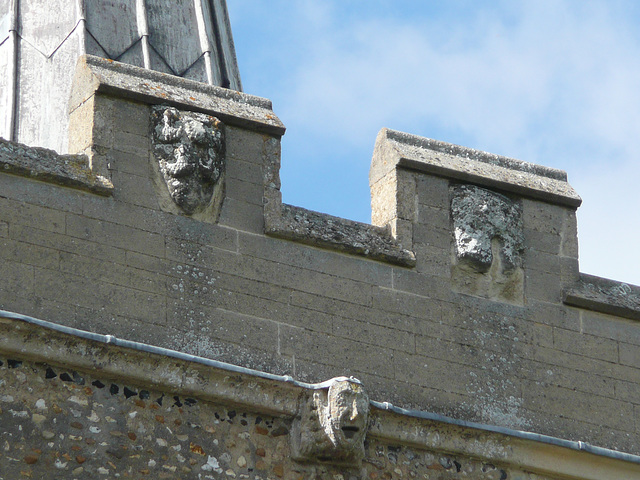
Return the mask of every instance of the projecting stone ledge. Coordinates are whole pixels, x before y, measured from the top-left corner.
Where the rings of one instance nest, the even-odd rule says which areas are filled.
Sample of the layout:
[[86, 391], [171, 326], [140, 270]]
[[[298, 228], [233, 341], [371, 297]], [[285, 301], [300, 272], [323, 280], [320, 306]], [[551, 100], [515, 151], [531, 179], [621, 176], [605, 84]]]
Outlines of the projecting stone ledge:
[[0, 172], [8, 173], [69, 187], [83, 190], [102, 195], [108, 196], [112, 194], [114, 187], [108, 179], [92, 172], [87, 157], [83, 155], [61, 155], [54, 151], [45, 148], [31, 147], [18, 143], [8, 141], [0, 138]]
[[582, 273], [577, 284], [566, 290], [564, 294], [564, 304], [587, 309], [607, 314], [619, 316], [635, 320], [640, 320], [640, 287]]
[[260, 132], [279, 136], [284, 134], [285, 127], [272, 110], [272, 104], [270, 100], [227, 89], [206, 84], [171, 75], [89, 55], [83, 55], [78, 61], [69, 106], [70, 113], [96, 92], [127, 98], [149, 104], [165, 104], [208, 114], [215, 115], [226, 124], [249, 128]]
[[548, 202], [576, 208], [581, 205], [581, 199], [567, 181], [567, 172], [452, 144], [413, 135], [384, 128], [380, 131], [376, 143], [370, 174], [370, 184], [373, 185], [393, 169], [402, 167], [514, 193]]
[[279, 212], [275, 213], [265, 212], [265, 233], [272, 236], [296, 241], [310, 245], [364, 256], [372, 259], [409, 267], [415, 266], [415, 256], [412, 252], [405, 249], [391, 237], [386, 228], [374, 226], [308, 210], [303, 208], [282, 204]]

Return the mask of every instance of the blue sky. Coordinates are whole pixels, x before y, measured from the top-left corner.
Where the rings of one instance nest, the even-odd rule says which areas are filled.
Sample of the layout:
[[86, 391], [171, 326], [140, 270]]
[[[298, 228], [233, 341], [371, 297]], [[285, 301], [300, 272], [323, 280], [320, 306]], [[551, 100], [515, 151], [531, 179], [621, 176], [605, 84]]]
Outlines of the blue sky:
[[282, 143], [282, 198], [288, 203], [363, 222], [370, 222], [368, 171], [376, 134], [383, 126], [566, 170], [584, 205], [578, 209], [581, 271], [640, 285], [640, 184], [640, 2], [572, 0], [499, 1], [465, 0], [227, 0], [244, 91], [272, 99], [275, 112], [288, 127]]

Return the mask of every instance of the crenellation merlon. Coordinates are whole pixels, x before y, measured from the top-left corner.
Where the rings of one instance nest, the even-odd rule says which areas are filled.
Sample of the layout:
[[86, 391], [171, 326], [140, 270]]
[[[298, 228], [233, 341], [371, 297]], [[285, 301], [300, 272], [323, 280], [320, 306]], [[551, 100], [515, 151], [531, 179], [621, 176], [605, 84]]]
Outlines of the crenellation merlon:
[[514, 170], [531, 173], [549, 178], [563, 181], [567, 181], [567, 176], [566, 171], [507, 157], [454, 144], [389, 129], [386, 129], [386, 134], [388, 139], [402, 144], [409, 145], [422, 149], [426, 149], [445, 154], [457, 156]]
[[568, 182], [566, 172], [502, 156], [384, 128], [378, 135], [370, 173], [370, 184], [374, 185], [392, 170], [399, 167], [472, 183], [545, 201], [551, 203], [577, 208], [582, 200]]

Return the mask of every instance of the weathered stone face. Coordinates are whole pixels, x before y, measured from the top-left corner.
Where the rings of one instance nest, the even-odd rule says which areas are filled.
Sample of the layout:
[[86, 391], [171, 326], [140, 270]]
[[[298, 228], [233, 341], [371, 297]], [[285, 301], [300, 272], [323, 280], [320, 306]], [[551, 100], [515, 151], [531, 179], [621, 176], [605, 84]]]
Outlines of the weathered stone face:
[[329, 389], [325, 415], [320, 417], [326, 432], [331, 439], [333, 444], [341, 449], [356, 450], [362, 447], [366, 432], [369, 407], [369, 399], [361, 384], [346, 380], [340, 380], [332, 383]]
[[341, 377], [329, 381], [328, 388], [317, 389], [311, 398], [302, 406], [300, 419], [294, 426], [292, 437], [293, 456], [297, 461], [327, 463], [348, 466], [357, 466], [364, 456], [364, 441], [367, 432], [370, 403], [367, 395], [362, 385], [354, 379]]
[[499, 193], [472, 185], [456, 185], [451, 188], [451, 215], [453, 226], [453, 245], [454, 255], [452, 269], [452, 282], [454, 289], [469, 294], [514, 303], [523, 303], [523, 261], [522, 257], [524, 240], [521, 204]]
[[217, 118], [194, 112], [181, 112], [174, 108], [160, 106], [152, 109], [152, 132], [154, 153], [172, 199], [187, 214], [201, 212], [210, 206], [216, 187], [221, 188], [225, 166], [223, 125]]
[[523, 238], [522, 215], [520, 205], [501, 194], [471, 185], [458, 185], [452, 189], [452, 196], [451, 207], [454, 231], [456, 257], [458, 261], [471, 261], [479, 270], [484, 272], [489, 270], [494, 260], [494, 255], [492, 251], [492, 240], [497, 239], [500, 245], [498, 249], [503, 270], [510, 271], [522, 265], [521, 254], [523, 247]]

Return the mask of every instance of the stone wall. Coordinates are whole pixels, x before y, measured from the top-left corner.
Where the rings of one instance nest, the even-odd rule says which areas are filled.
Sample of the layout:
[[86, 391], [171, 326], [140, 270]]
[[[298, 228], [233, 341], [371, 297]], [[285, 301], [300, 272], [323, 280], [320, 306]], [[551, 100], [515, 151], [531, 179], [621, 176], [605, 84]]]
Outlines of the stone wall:
[[[236, 479], [299, 479], [308, 478], [340, 480], [410, 478], [433, 480], [477, 479], [488, 480], [629, 479], [640, 472], [640, 461], [615, 458], [615, 452], [583, 451], [579, 445], [552, 439], [535, 439], [516, 432], [486, 430], [480, 426], [448, 423], [442, 419], [420, 417], [420, 412], [400, 412], [369, 404], [360, 384], [353, 392], [362, 399], [358, 416], [369, 410], [361, 425], [360, 452], [356, 457], [334, 448], [331, 455], [317, 455], [328, 450], [322, 438], [326, 431], [309, 428], [318, 418], [304, 406], [322, 397], [331, 385], [349, 383], [339, 379], [323, 384], [307, 385], [274, 376], [136, 344], [48, 325], [0, 314], [0, 425], [0, 479], [37, 478], [79, 479], [83, 478]], [[301, 441], [299, 425], [307, 428]]]
[[[636, 454], [640, 452], [639, 419], [640, 339], [638, 288], [579, 275], [576, 212], [580, 201], [562, 172], [387, 130], [380, 132], [371, 173], [373, 225], [361, 224], [282, 204], [279, 189], [280, 139], [285, 130], [266, 100], [86, 56], [79, 64], [71, 100], [71, 157], [5, 142], [0, 147], [0, 229], [0, 308], [64, 325], [241, 365], [314, 383], [340, 375], [355, 376], [366, 384], [371, 399], [472, 421], [555, 436]], [[188, 117], [193, 111], [218, 120], [224, 140], [224, 174], [217, 177], [218, 192], [189, 215], [174, 199], [154, 154], [152, 106], [169, 105]], [[203, 145], [202, 137], [176, 134], [175, 163], [190, 161], [192, 144]], [[48, 174], [41, 174], [40, 158], [46, 159]]]

